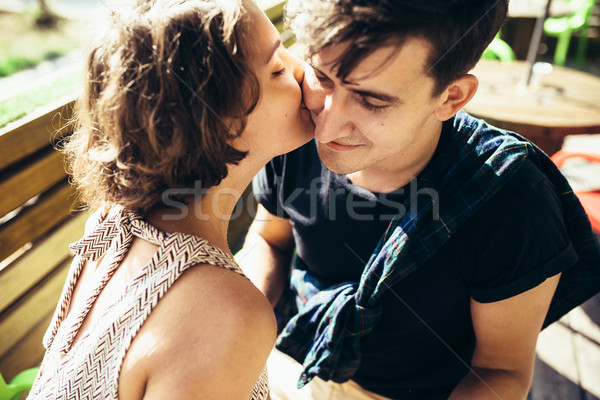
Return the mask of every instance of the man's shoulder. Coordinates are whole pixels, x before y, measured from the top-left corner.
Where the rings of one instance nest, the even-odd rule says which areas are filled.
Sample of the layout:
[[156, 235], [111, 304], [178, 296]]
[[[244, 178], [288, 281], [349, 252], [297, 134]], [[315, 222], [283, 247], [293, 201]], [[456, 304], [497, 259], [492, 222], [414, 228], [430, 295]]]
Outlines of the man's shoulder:
[[499, 138], [509, 138], [512, 140], [526, 141], [526, 139], [510, 131], [500, 128], [485, 120], [472, 116], [463, 110], [461, 110], [450, 120], [447, 121], [449, 128], [459, 141], [470, 141], [472, 146], [484, 146], [489, 150], [493, 149], [495, 144], [499, 144], [502, 142], [497, 140]]
[[[503, 182], [502, 190], [506, 192], [511, 190], [521, 193], [525, 193], [539, 186], [543, 182], [551, 186], [551, 182], [547, 175], [538, 165], [538, 158], [535, 145], [527, 139], [515, 133], [494, 126], [484, 120], [475, 118], [461, 110], [450, 122], [453, 138], [450, 142], [459, 147], [461, 153], [467, 157], [476, 157], [482, 165], [486, 164], [493, 167], [498, 174], [508, 173], [510, 178]], [[446, 150], [453, 154], [455, 148]], [[530, 150], [525, 150], [522, 146], [527, 146]], [[514, 168], [513, 173], [509, 172]], [[509, 152], [512, 156], [507, 155]]]
[[525, 159], [510, 178], [473, 216], [471, 221], [466, 225], [486, 230], [490, 226], [503, 226], [511, 231], [518, 231], [525, 225], [534, 225], [541, 221], [548, 223], [562, 223], [562, 206], [555, 187], [543, 172], [531, 160]]
[[508, 187], [513, 189], [514, 191], [522, 193], [528, 190], [532, 190], [538, 187], [542, 184], [552, 185], [546, 174], [542, 172], [538, 166], [527, 157], [517, 168], [516, 172], [513, 175], [507, 182]]
[[521, 214], [523, 212], [532, 216], [536, 215], [543, 214], [544, 210], [561, 208], [560, 201], [555, 187], [545, 174], [539, 169], [535, 163], [526, 158], [517, 168], [513, 174], [482, 208], [478, 214], [483, 215], [486, 219], [490, 217], [489, 213], [494, 210], [508, 214]]

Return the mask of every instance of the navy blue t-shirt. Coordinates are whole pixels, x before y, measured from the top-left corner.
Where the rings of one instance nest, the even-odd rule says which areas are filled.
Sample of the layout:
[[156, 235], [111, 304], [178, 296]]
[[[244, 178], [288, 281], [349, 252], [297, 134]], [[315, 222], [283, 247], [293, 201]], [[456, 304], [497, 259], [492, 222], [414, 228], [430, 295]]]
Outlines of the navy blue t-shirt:
[[[389, 290], [383, 298], [383, 316], [377, 327], [361, 341], [361, 364], [353, 379], [364, 388], [392, 399], [445, 399], [468, 370], [475, 342], [469, 307], [471, 297], [478, 302], [493, 302], [508, 298], [530, 289], [574, 264], [577, 257], [571, 246], [562, 218], [561, 205], [552, 184], [531, 162], [526, 161], [512, 179], [424, 264]], [[394, 214], [404, 211], [405, 201], [429, 201], [430, 192], [410, 184], [391, 193], [373, 193], [356, 186], [345, 176], [333, 173], [323, 166], [319, 160], [315, 142], [311, 141], [300, 149], [272, 160], [255, 178], [252, 188], [258, 200], [270, 213], [290, 219], [298, 255], [313, 275], [330, 284], [360, 280], [363, 269]], [[453, 125], [446, 123], [438, 146], [443, 146]]]

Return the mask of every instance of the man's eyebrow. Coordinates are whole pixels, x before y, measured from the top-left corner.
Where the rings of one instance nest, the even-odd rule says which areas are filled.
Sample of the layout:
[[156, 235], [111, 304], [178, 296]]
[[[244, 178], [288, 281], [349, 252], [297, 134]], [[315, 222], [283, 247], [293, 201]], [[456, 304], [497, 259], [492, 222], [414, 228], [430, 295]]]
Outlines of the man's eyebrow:
[[328, 79], [330, 79], [329, 76], [322, 71], [311, 62], [309, 60], [308, 64], [319, 74], [327, 78]]
[[[383, 102], [392, 103], [396, 104], [404, 102], [400, 98], [381, 92], [372, 90], [352, 88], [352, 87], [359, 84], [350, 81], [344, 80], [343, 83], [344, 86], [351, 86], [347, 88], [349, 90], [361, 96], [373, 98]], [[309, 65], [319, 74], [329, 79], [330, 79], [327, 75], [312, 63], [309, 62]]]
[[273, 56], [274, 54], [280, 46], [281, 44], [281, 39], [278, 39], [275, 43], [271, 50], [267, 59], [266, 60], [265, 64], [268, 64]]
[[[384, 93], [376, 91], [359, 89], [355, 89], [350, 87], [349, 90], [361, 96], [366, 97], [370, 97], [386, 103], [393, 103], [395, 104], [403, 102], [400, 98]], [[344, 84], [349, 85], [354, 85], [347, 82], [344, 82]]]

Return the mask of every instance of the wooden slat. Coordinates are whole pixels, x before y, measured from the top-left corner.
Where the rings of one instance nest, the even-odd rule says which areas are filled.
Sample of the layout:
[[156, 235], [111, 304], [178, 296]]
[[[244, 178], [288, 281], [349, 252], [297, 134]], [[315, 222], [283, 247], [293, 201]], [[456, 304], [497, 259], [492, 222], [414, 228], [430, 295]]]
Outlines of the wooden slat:
[[49, 145], [53, 137], [57, 137], [64, 134], [66, 130], [62, 129], [65, 125], [66, 121], [72, 117], [73, 103], [76, 95], [72, 94], [46, 106], [16, 122], [19, 125], [10, 124], [0, 129], [0, 170], [32, 154]]
[[4, 270], [0, 271], [0, 313], [14, 302], [65, 260], [70, 259], [72, 255], [68, 247], [69, 244], [79, 239], [83, 234], [86, 219], [89, 217], [89, 213], [85, 212], [71, 218], [39, 243], [35, 243], [34, 247]]
[[33, 329], [40, 321], [45, 319], [47, 315], [55, 309], [66, 278], [69, 267], [69, 262], [66, 262], [49, 276], [49, 277], [33, 290], [31, 294], [5, 312], [0, 319], [0, 357], [3, 357]]
[[277, 11], [281, 12], [283, 7], [283, 2], [282, 4], [273, 6], [274, 12], [273, 12], [275, 19], [270, 19], [276, 28], [280, 35], [283, 45], [287, 48], [294, 44], [297, 41], [292, 31], [288, 29], [284, 22], [282, 14], [276, 14]]
[[56, 187], [55, 187], [39, 199], [38, 203], [26, 210], [20, 215], [6, 224], [0, 231], [0, 261], [9, 256], [22, 246], [38, 238], [56, 226], [70, 215], [70, 207], [74, 202], [76, 198], [74, 189], [66, 182]]
[[0, 182], [0, 210], [0, 217], [12, 211], [33, 197], [41, 193], [66, 177], [66, 173], [62, 156], [54, 150], [42, 153], [39, 159], [32, 160], [31, 164], [24, 166]]
[[275, 21], [281, 18], [283, 14], [284, 4], [285, 6], [286, 1], [276, 0], [260, 0], [259, 3], [260, 6], [264, 11], [267, 16], [271, 21]]
[[296, 38], [291, 30], [286, 30], [282, 32], [281, 31], [280, 36], [281, 40], [284, 46], [289, 49], [292, 45], [296, 43]]
[[284, 31], [285, 31], [285, 25], [283, 19], [278, 19], [280, 20], [272, 21], [272, 22], [277, 30], [280, 34]]
[[20, 372], [26, 369], [32, 368], [40, 365], [45, 352], [42, 342], [43, 336], [51, 321], [54, 311], [53, 309], [44, 317], [23, 337], [7, 353], [4, 357], [0, 358], [0, 370], [6, 381], [10, 380]]
[[274, 24], [280, 35], [281, 40], [283, 44], [286, 48], [290, 46], [294, 43], [295, 43], [296, 39], [292, 31], [285, 26], [284, 22], [281, 18], [279, 21], [275, 21]]

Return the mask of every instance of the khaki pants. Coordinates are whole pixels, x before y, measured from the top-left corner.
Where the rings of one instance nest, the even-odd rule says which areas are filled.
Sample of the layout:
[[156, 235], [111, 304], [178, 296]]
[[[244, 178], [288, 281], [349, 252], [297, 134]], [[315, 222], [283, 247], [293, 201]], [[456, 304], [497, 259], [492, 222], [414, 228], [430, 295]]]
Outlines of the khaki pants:
[[313, 378], [308, 384], [301, 389], [297, 389], [297, 384], [301, 371], [301, 365], [292, 358], [274, 348], [267, 362], [269, 376], [270, 394], [272, 400], [389, 400], [389, 399], [366, 390], [361, 387], [355, 382], [351, 380], [341, 384], [323, 380], [317, 377]]

